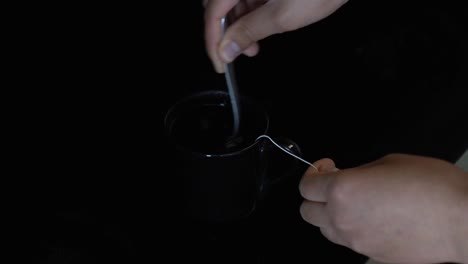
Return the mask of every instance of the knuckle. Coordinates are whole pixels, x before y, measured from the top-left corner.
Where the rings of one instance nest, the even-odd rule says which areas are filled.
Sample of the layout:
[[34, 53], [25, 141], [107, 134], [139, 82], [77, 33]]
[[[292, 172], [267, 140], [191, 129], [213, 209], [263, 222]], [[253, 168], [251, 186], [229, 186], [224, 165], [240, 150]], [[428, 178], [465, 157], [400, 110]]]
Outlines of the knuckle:
[[333, 226], [339, 231], [345, 233], [353, 229], [353, 221], [351, 221], [349, 211], [352, 207], [351, 202], [352, 192], [352, 186], [345, 180], [340, 179], [335, 181], [330, 185], [328, 201], [328, 207], [330, 214], [330, 221]]
[[333, 242], [338, 243], [338, 240], [335, 233], [330, 228], [326, 228], [322, 227], [321, 229], [320, 227], [320, 231], [323, 236], [329, 240]]
[[348, 247], [357, 252], [366, 255], [370, 255], [375, 256], [378, 251], [376, 250], [379, 246], [379, 242], [375, 243], [375, 241], [371, 239], [371, 240], [365, 236], [364, 237], [362, 233], [358, 233], [351, 237], [351, 236], [347, 237], [347, 241]]
[[352, 239], [348, 239], [347, 244], [348, 242], [349, 247], [355, 251], [361, 253], [361, 254], [365, 254], [367, 252], [367, 248], [365, 247], [365, 243], [360, 239], [354, 238], [350, 238]]
[[338, 233], [343, 234], [341, 235], [346, 236], [347, 233], [352, 232], [352, 231], [354, 227], [352, 221], [349, 221], [348, 216], [341, 210], [333, 210], [333, 213], [329, 214], [330, 216], [330, 223]]
[[245, 48], [255, 41], [255, 33], [244, 21], [240, 20], [239, 21], [237, 27], [237, 31], [239, 39], [240, 44]]
[[285, 11], [280, 9], [281, 12], [276, 12], [273, 16], [272, 23], [278, 33], [281, 33], [294, 30], [295, 28], [293, 21], [294, 21], [291, 17], [288, 12], [283, 12]]
[[341, 177], [337, 177], [334, 181], [330, 182], [328, 193], [328, 199], [329, 203], [333, 204], [339, 207], [346, 207], [347, 204], [352, 196], [353, 188], [351, 182], [346, 179], [347, 178]]

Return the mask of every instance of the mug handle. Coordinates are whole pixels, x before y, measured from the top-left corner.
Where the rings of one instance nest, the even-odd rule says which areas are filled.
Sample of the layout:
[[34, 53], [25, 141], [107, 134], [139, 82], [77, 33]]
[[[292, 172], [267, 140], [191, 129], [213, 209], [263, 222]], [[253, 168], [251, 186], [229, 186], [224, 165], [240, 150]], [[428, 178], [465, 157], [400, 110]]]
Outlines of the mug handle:
[[[291, 177], [298, 171], [302, 162], [309, 163], [301, 158], [302, 152], [298, 144], [291, 140], [292, 139], [277, 137], [273, 138], [263, 135], [256, 140], [262, 140], [259, 150], [260, 168], [262, 176], [259, 185], [259, 192], [262, 198], [269, 186], [278, 184]], [[286, 156], [290, 159], [285, 162]]]

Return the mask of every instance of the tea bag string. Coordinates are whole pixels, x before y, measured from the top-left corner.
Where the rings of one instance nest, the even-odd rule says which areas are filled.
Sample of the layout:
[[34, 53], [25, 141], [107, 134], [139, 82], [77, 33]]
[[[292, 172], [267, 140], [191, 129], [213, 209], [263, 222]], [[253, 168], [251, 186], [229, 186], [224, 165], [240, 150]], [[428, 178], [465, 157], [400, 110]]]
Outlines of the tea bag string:
[[303, 162], [308, 165], [312, 167], [318, 172], [318, 168], [316, 166], [309, 162], [296, 155], [289, 151], [285, 148], [281, 146], [277, 143], [270, 137], [266, 135], [261, 135], [255, 140], [257, 141], [262, 138], [265, 138], [269, 140], [277, 147], [286, 153]]

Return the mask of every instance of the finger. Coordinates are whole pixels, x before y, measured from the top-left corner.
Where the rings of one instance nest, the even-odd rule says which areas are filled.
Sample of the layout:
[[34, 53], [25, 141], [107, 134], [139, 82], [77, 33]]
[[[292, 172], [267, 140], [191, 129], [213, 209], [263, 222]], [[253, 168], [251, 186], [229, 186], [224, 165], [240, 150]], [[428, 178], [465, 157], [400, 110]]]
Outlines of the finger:
[[321, 202], [327, 202], [328, 192], [328, 188], [333, 178], [333, 175], [315, 173], [315, 174], [304, 175], [299, 185], [299, 189], [301, 196], [305, 199], [310, 201]]
[[303, 219], [307, 222], [315, 226], [319, 227], [323, 227], [330, 226], [330, 220], [328, 214], [326, 210], [325, 203], [315, 202], [304, 200], [300, 207], [300, 213]]
[[239, 0], [213, 0], [207, 2], [205, 14], [205, 44], [207, 52], [209, 57], [212, 62], [216, 72], [220, 73], [224, 72], [224, 66], [222, 60], [218, 56], [217, 50], [222, 36], [222, 30], [221, 19], [226, 16], [233, 7], [238, 4]]
[[325, 238], [332, 242], [336, 244], [342, 245], [344, 246], [345, 244], [343, 240], [337, 233], [335, 229], [331, 226], [323, 226], [325, 227], [320, 227], [320, 231]]
[[[319, 172], [324, 173], [333, 172], [338, 170], [333, 160], [328, 158], [323, 158], [313, 163], [313, 165], [317, 168]], [[311, 173], [313, 173], [312, 171]]]
[[[246, 1], [242, 1], [234, 7], [234, 8], [230, 13], [231, 16], [230, 21], [235, 21], [250, 11], [254, 9], [251, 4], [250, 6], [249, 6]], [[249, 57], [252, 57], [257, 55], [259, 51], [259, 47], [257, 43], [255, 43], [243, 51], [243, 54]]]
[[280, 1], [273, 1], [267, 3], [236, 20], [228, 29], [221, 43], [219, 50], [219, 56], [224, 63], [230, 63], [245, 50], [253, 44], [262, 39], [274, 34], [279, 33], [281, 29], [278, 28], [275, 23], [271, 23], [271, 17], [279, 6]]
[[236, 20], [248, 12], [247, 5], [245, 4], [246, 3], [242, 1], [238, 3], [230, 13], [230, 21], [234, 21]]
[[257, 8], [269, 1], [270, 0], [244, 0], [249, 10], [252, 10]]
[[303, 198], [310, 201], [321, 202], [327, 202], [327, 198], [328, 188], [331, 182], [336, 176], [333, 172], [338, 171], [334, 163], [331, 159], [322, 159], [312, 164], [315, 166], [311, 166], [307, 169], [302, 178], [299, 185], [299, 190]]
[[[247, 1], [243, 1], [236, 5], [234, 9], [231, 13], [233, 16], [231, 20], [231, 21], [235, 21], [250, 11], [253, 10], [258, 7]], [[257, 55], [259, 51], [259, 48], [258, 43], [253, 44], [243, 51], [243, 54], [249, 57], [252, 57]]]
[[253, 57], [256, 56], [259, 52], [259, 47], [258, 43], [255, 43], [253, 44], [245, 50], [244, 50], [243, 54], [249, 57]]

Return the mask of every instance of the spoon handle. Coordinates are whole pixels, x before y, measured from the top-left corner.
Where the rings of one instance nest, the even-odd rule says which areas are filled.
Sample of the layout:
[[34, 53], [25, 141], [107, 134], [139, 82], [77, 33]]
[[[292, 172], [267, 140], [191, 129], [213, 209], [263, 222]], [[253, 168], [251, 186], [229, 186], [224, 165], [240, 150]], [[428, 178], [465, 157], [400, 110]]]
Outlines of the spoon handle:
[[[239, 131], [240, 121], [240, 104], [239, 99], [238, 88], [237, 83], [235, 77], [233, 63], [227, 63], [225, 66], [225, 76], [229, 94], [230, 98], [231, 106], [233, 114], [233, 137], [236, 137]], [[222, 26], [223, 36], [226, 31], [228, 24], [227, 17], [223, 17], [221, 21], [222, 22]]]

